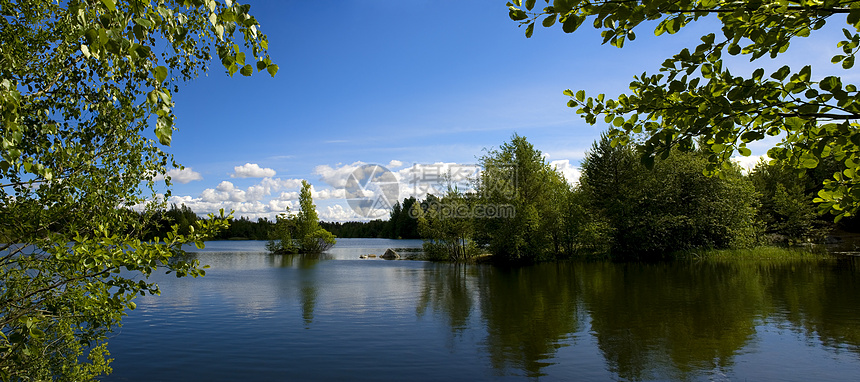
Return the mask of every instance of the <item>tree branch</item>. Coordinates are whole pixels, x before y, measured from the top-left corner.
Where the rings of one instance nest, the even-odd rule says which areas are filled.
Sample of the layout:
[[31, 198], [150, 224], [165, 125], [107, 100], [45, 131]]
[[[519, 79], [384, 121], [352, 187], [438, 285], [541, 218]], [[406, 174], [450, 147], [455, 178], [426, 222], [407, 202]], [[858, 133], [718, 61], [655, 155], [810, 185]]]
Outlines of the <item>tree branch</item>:
[[777, 113], [782, 117], [792, 117], [815, 118], [820, 118], [836, 120], [855, 120], [860, 119], [860, 114], [845, 114], [823, 113], [818, 113], [804, 114], [794, 112], [796, 113]]

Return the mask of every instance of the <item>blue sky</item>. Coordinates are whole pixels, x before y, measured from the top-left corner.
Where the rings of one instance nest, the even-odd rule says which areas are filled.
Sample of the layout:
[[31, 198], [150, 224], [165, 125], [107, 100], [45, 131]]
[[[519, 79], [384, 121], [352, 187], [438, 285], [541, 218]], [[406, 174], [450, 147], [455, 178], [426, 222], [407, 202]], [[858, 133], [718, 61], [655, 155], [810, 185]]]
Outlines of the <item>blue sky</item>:
[[[651, 28], [638, 30], [637, 39], [620, 49], [600, 44], [599, 32], [585, 25], [575, 34], [565, 34], [558, 28], [537, 28], [531, 40], [509, 19], [504, 0], [446, 1], [412, 0], [334, 1], [249, 1], [251, 10], [270, 39], [269, 52], [281, 69], [274, 79], [262, 71], [249, 78], [237, 74], [230, 79], [215, 60], [208, 75], [184, 85], [174, 97], [178, 128], [168, 149], [187, 170], [173, 173], [172, 203], [185, 203], [199, 213], [236, 209], [235, 216], [272, 217], [288, 207], [296, 209], [300, 178], [313, 183], [318, 211], [322, 220], [364, 220], [349, 207], [342, 189], [347, 176], [362, 164], [379, 164], [390, 169], [401, 180], [424, 164], [475, 164], [479, 156], [509, 140], [514, 133], [524, 136], [574, 183], [583, 154], [606, 127], [587, 125], [567, 104], [563, 89], [583, 89], [592, 96], [602, 92], [612, 96], [624, 92], [635, 74], [655, 73], [664, 59], [687, 47], [694, 47], [701, 35], [717, 30], [709, 21], [697, 23], [675, 35], [654, 37]], [[836, 52], [835, 39], [824, 45], [809, 39], [798, 41], [781, 61], [750, 64], [739, 60], [733, 73], [743, 73], [763, 65], [767, 68], [813, 60], [834, 71], [828, 60]], [[753, 147], [755, 155], [763, 154], [768, 146]], [[829, 74], [815, 69], [816, 77]], [[405, 186], [400, 196], [409, 196]]]

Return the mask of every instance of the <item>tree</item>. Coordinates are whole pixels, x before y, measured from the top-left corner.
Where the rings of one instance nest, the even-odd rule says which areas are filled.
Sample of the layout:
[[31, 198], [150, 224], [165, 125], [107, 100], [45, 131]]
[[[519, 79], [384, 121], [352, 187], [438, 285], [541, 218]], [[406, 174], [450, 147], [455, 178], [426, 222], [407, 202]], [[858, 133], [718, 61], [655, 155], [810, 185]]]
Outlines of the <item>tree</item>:
[[417, 220], [409, 215], [413, 205], [417, 202], [416, 198], [413, 196], [408, 198], [404, 198], [402, 203], [396, 202], [392, 208], [389, 219], [386, 225], [386, 229], [385, 236], [391, 239], [416, 239], [421, 237], [419, 236]]
[[485, 211], [490, 208], [497, 211], [513, 208], [513, 216], [484, 216], [477, 220], [478, 228], [492, 253], [504, 259], [514, 261], [532, 261], [546, 258], [555, 254], [554, 250], [557, 246], [552, 235], [557, 227], [557, 221], [561, 207], [556, 195], [560, 192], [570, 192], [569, 188], [563, 187], [559, 190], [559, 185], [567, 185], [563, 176], [547, 164], [541, 152], [524, 138], [515, 134], [509, 143], [502, 144], [499, 149], [490, 150], [486, 155], [479, 158], [482, 170], [477, 189], [480, 200]]
[[508, 4], [510, 17], [526, 26], [525, 36], [531, 37], [538, 18], [544, 27], [560, 26], [565, 33], [573, 33], [587, 20], [602, 31], [603, 42], [622, 48], [626, 40], [635, 40], [634, 30], [642, 24], [656, 25], [654, 34], [674, 33], [691, 23], [713, 15], [721, 25], [722, 36], [712, 33], [701, 37], [702, 43], [691, 49], [686, 48], [663, 63], [660, 74], [636, 76], [630, 86], [632, 93], [607, 100], [603, 94], [587, 98], [584, 90], [563, 92], [571, 98], [568, 105], [577, 109], [588, 123], [595, 124], [599, 117], [613, 126], [609, 133], [615, 145], [641, 140], [639, 147], [645, 163], [651, 165], [656, 157], [667, 158], [673, 150], [693, 151], [698, 139], [707, 153], [707, 171], [712, 174], [731, 169], [730, 157], [736, 152], [748, 157], [751, 153], [746, 144], [771, 136], [782, 136], [782, 142], [768, 151], [770, 157], [801, 169], [815, 169], [823, 159], [831, 157], [845, 165], [844, 170], [825, 180], [816, 200], [821, 208], [836, 215], [836, 220], [856, 214], [860, 206], [860, 174], [855, 173], [860, 161], [860, 132], [857, 121], [860, 116], [860, 96], [855, 85], [842, 82], [841, 76], [813, 77], [810, 64], [795, 71], [786, 65], [769, 74], [759, 67], [749, 76], [734, 76], [724, 63], [723, 54], [746, 57], [753, 61], [766, 56], [774, 58], [787, 50], [792, 39], [810, 36], [835, 17], [845, 21], [844, 40], [832, 42], [842, 51], [830, 60], [847, 70], [852, 68], [860, 43], [860, 3], [850, 0], [799, 1], [791, 0], [726, 1], [716, 0], [587, 1], [555, 0], [541, 11], [535, 8], [536, 0], [516, 0]]
[[287, 212], [276, 216], [276, 221], [273, 228], [270, 232], [269, 240], [266, 245], [266, 249], [271, 252], [277, 254], [292, 254], [297, 253], [299, 249], [294, 241], [292, 237], [292, 233], [295, 229], [295, 220], [289, 213], [289, 209]]
[[707, 163], [703, 154], [673, 151], [667, 159], [658, 159], [651, 171], [636, 160], [632, 148], [625, 146], [612, 147], [609, 137], [604, 137], [595, 143], [583, 162], [580, 186], [587, 204], [606, 219], [611, 229], [613, 254], [619, 256], [660, 256], [672, 251], [695, 248], [715, 248], [746, 247], [755, 244], [757, 234], [755, 218], [756, 196], [753, 186], [735, 167], [732, 172], [726, 171], [722, 178], [704, 176], [703, 171]]
[[790, 243], [796, 243], [810, 241], [820, 242], [830, 228], [817, 212], [813, 202], [813, 194], [820, 189], [820, 184], [813, 184], [814, 180], [799, 178], [797, 173], [791, 168], [778, 162], [769, 164], [762, 161], [757, 164], [749, 177], [756, 189], [759, 199], [758, 219], [763, 223], [765, 232], [772, 241], [786, 241]]
[[[278, 68], [267, 55], [267, 40], [246, 5], [208, 0], [114, 0], [86, 1], [0, 0], [0, 172], [0, 294], [0, 380], [47, 379], [88, 380], [110, 371], [105, 344], [106, 335], [117, 326], [137, 294], [158, 294], [158, 286], [145, 278], [153, 272], [165, 268], [179, 276], [204, 274], [196, 261], [176, 261], [184, 243], [194, 242], [202, 248], [203, 240], [226, 225], [225, 217], [204, 219], [190, 226], [187, 235], [174, 230], [149, 242], [139, 238], [161, 203], [147, 202], [167, 164], [177, 165], [162, 148], [170, 143], [174, 122], [172, 96], [182, 83], [206, 71], [214, 50], [229, 74], [251, 75], [255, 68], [274, 74]], [[131, 209], [143, 210], [142, 216]]]
[[320, 253], [326, 250], [335, 244], [336, 240], [334, 236], [328, 231], [320, 227], [316, 208], [313, 202], [311, 190], [311, 186], [307, 181], [303, 180], [299, 198], [299, 203], [302, 210], [295, 216], [296, 237], [298, 241], [299, 251], [303, 253]]
[[443, 259], [455, 261], [466, 261], [475, 256], [477, 250], [474, 238], [474, 217], [469, 214], [474, 204], [474, 200], [454, 189], [450, 189], [441, 199], [429, 193], [425, 203], [411, 203], [409, 214], [417, 223], [419, 232], [424, 241], [422, 246], [429, 259]]

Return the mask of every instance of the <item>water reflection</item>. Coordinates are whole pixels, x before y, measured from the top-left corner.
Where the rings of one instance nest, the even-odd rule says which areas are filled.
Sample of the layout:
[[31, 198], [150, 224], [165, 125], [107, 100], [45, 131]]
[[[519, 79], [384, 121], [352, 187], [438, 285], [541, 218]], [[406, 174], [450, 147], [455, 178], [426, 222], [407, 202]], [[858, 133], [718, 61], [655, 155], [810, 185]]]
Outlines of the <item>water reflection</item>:
[[454, 334], [469, 329], [471, 315], [478, 309], [486, 334], [483, 345], [491, 366], [500, 375], [547, 376], [546, 368], [568, 360], [557, 357], [560, 348], [577, 345], [577, 338], [587, 333], [593, 337], [609, 371], [621, 379], [630, 380], [670, 379], [675, 380], [707, 379], [731, 374], [737, 358], [749, 353], [762, 341], [758, 331], [768, 325], [778, 328], [787, 327], [806, 338], [808, 347], [823, 347], [834, 352], [848, 350], [860, 356], [860, 278], [858, 262], [854, 258], [828, 261], [720, 262], [716, 261], [648, 263], [579, 262], [508, 269], [485, 266], [452, 265], [435, 267], [423, 277], [416, 310], [422, 316], [429, 310], [441, 315]]
[[[594, 379], [649, 380], [703, 380], [707, 379], [792, 380], [815, 379], [825, 371], [841, 380], [860, 373], [860, 265], [854, 258], [834, 260], [661, 262], [655, 263], [572, 262], [519, 268], [415, 262], [359, 260], [357, 255], [377, 250], [365, 246], [339, 248], [335, 255], [275, 255], [245, 252], [209, 252], [189, 255], [213, 267], [202, 281], [163, 277], [163, 297], [138, 299], [139, 309], [123, 329], [133, 334], [136, 313], [148, 320], [136, 342], [155, 347], [140, 352], [142, 368], [147, 368], [146, 355], [157, 353], [162, 356], [177, 343], [197, 343], [212, 338], [199, 352], [176, 349], [175, 357], [213, 357], [195, 360], [198, 364], [221, 362], [225, 367], [212, 369], [212, 377], [226, 378], [226, 370], [249, 370], [260, 379], [279, 379], [291, 371], [318, 379], [441, 379], [455, 375], [464, 379], [548, 378], [556, 380]], [[236, 340], [233, 351], [222, 356], [212, 349], [226, 348], [214, 334], [228, 327]], [[120, 359], [123, 334], [111, 343], [113, 355]], [[157, 380], [173, 378], [176, 369], [148, 378]], [[174, 337], [184, 332], [198, 334], [183, 341]], [[382, 354], [398, 359], [384, 364]], [[167, 330], [159, 346], [160, 330]]]
[[528, 377], [544, 376], [542, 369], [557, 362], [554, 355], [558, 349], [572, 344], [572, 335], [581, 330], [578, 278], [570, 264], [542, 264], [533, 267], [512, 269], [481, 267], [479, 283], [482, 316], [487, 330], [487, 337], [484, 344], [492, 366], [501, 374], [509, 374], [513, 370], [521, 370]]
[[335, 256], [323, 253], [321, 254], [293, 254], [281, 255], [269, 254], [268, 257], [270, 265], [274, 267], [304, 269], [308, 269], [313, 267], [320, 262], [326, 260], [333, 260]]
[[733, 357], [754, 339], [756, 320], [763, 296], [758, 275], [748, 269], [721, 264], [704, 263], [696, 265], [678, 262], [665, 264], [637, 264], [591, 263], [581, 264], [576, 268], [582, 280], [583, 300], [591, 318], [591, 329], [611, 370], [623, 379], [638, 380], [659, 378], [688, 379], [703, 370], [724, 370], [732, 367]]

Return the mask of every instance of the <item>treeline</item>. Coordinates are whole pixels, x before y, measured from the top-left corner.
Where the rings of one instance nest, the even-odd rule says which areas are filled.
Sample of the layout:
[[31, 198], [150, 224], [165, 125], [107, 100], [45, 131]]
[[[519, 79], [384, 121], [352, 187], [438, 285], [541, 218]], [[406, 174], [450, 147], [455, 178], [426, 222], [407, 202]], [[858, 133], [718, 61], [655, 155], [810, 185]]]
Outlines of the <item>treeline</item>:
[[[151, 240], [157, 237], [162, 238], [166, 237], [167, 233], [172, 231], [172, 226], [177, 225], [179, 234], [186, 234], [190, 232], [191, 228], [200, 218], [197, 214], [184, 204], [180, 206], [172, 204], [169, 209], [158, 211], [150, 218], [142, 236], [146, 240]], [[229, 227], [218, 232], [211, 240], [268, 240], [275, 223], [265, 218], [260, 218], [255, 221], [250, 220], [246, 217], [241, 217], [237, 219], [228, 219]]]
[[[857, 218], [845, 218], [835, 225], [833, 216], [819, 213], [814, 201], [825, 179], [842, 170], [836, 161], [822, 161], [816, 169], [800, 171], [790, 164], [761, 162], [747, 175], [736, 165], [727, 162], [720, 176], [708, 176], [708, 153], [700, 151], [672, 151], [649, 166], [644, 165], [633, 148], [623, 145], [613, 146], [605, 136], [594, 143], [582, 163], [581, 178], [573, 187], [561, 173], [547, 163], [544, 155], [523, 137], [515, 135], [511, 140], [478, 159], [483, 171], [471, 192], [452, 189], [442, 196], [429, 195], [421, 202], [412, 197], [395, 204], [387, 221], [349, 222], [320, 222], [318, 226], [341, 238], [425, 239], [425, 252], [429, 258], [466, 261], [485, 254], [493, 254], [495, 259], [511, 262], [528, 262], [559, 259], [582, 255], [598, 255], [626, 258], [660, 257], [675, 251], [702, 248], [743, 248], [766, 244], [820, 243], [835, 228], [857, 233]], [[270, 240], [276, 223], [263, 218], [252, 221], [244, 217], [230, 220], [230, 227], [212, 239]], [[189, 208], [175, 205], [168, 210], [158, 213], [148, 237], [164, 236], [171, 224], [179, 224], [179, 233], [186, 233], [198, 218]]]
[[[675, 251], [702, 248], [741, 248], [774, 243], [793, 244], [822, 241], [834, 227], [833, 216], [819, 214], [813, 201], [823, 180], [840, 170], [837, 163], [821, 163], [815, 171], [800, 172], [787, 164], [762, 162], [746, 176], [736, 164], [726, 163], [719, 176], [708, 176], [708, 153], [694, 149], [687, 151], [673, 150], [649, 166], [644, 165], [632, 147], [621, 145], [613, 146], [605, 136], [593, 144], [582, 164], [582, 174], [576, 186], [571, 186], [524, 137], [515, 135], [511, 141], [479, 158], [483, 169], [474, 192], [467, 193], [451, 190], [441, 197], [430, 196], [427, 201], [413, 204], [412, 215], [417, 217], [419, 232], [425, 240], [425, 252], [440, 259], [467, 260], [482, 254], [493, 254], [494, 258], [510, 262], [528, 262], [557, 259], [586, 254], [608, 255], [617, 258], [658, 258]], [[839, 223], [842, 229], [856, 231], [856, 220], [846, 219]]]
[[[388, 221], [378, 219], [365, 222], [319, 222], [319, 226], [339, 238], [379, 238], [402, 239], [420, 239], [416, 220], [408, 217], [408, 211], [416, 201], [415, 197], [410, 197], [394, 205]], [[179, 232], [185, 234], [190, 233], [190, 228], [200, 217], [185, 205], [178, 206], [174, 204], [167, 209], [158, 212], [151, 218], [143, 236], [147, 241], [157, 237], [164, 238], [174, 224], [179, 226]], [[265, 218], [259, 218], [253, 221], [246, 217], [228, 219], [229, 228], [222, 230], [210, 240], [270, 240], [274, 233], [276, 222]]]

